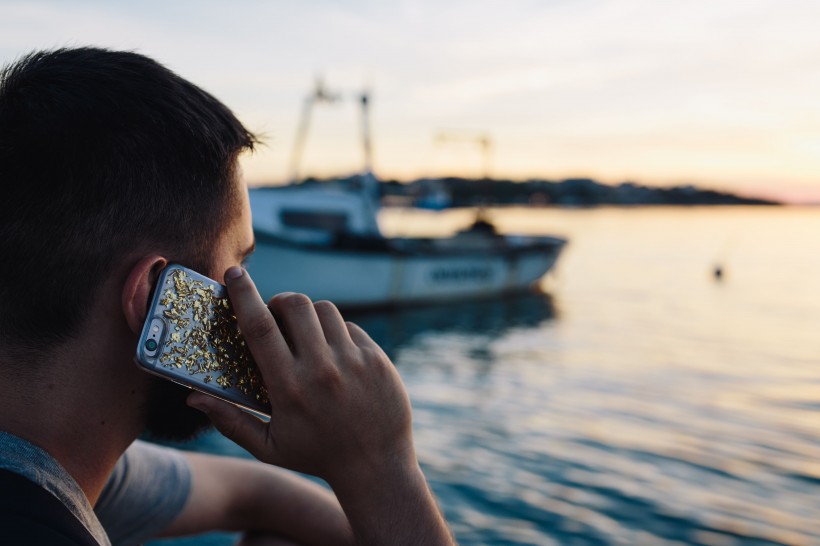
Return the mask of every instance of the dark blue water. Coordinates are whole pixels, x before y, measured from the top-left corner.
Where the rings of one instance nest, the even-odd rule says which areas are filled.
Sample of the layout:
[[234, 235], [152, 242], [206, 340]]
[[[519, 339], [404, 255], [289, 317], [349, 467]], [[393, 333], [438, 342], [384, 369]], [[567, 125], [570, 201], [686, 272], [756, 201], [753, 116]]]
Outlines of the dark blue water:
[[[555, 275], [543, 283], [544, 294], [350, 317], [382, 343], [397, 365], [413, 400], [416, 445], [421, 463], [460, 544], [668, 544], [749, 545], [820, 544], [820, 211], [805, 209], [644, 209], [579, 211], [496, 211], [496, 219], [506, 231], [558, 232], [572, 239]], [[391, 232], [433, 233], [462, 222], [462, 212], [440, 216], [395, 211], [382, 221]], [[192, 447], [207, 451], [242, 454], [237, 448], [217, 435], [208, 435]], [[229, 536], [196, 540], [181, 544], [229, 544]], [[710, 273], [718, 261], [727, 273], [719, 283]]]

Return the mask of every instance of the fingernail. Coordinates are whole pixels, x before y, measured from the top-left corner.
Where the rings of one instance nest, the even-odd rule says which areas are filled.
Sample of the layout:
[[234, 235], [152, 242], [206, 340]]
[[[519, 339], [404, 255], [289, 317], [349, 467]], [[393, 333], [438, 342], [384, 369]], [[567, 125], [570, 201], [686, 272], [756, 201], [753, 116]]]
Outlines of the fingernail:
[[242, 268], [235, 266], [228, 268], [225, 274], [225, 280], [232, 280], [237, 279], [243, 276], [244, 272]]

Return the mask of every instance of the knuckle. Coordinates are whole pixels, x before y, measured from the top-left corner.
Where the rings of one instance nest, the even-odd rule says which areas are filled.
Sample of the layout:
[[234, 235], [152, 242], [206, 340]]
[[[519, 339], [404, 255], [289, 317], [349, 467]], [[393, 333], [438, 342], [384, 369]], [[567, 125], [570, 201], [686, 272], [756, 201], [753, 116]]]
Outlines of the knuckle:
[[226, 437], [231, 438], [236, 438], [238, 435], [238, 427], [236, 422], [229, 420], [222, 419], [217, 423], [219, 429]]
[[372, 363], [376, 361], [376, 356], [371, 349], [367, 347], [360, 348], [361, 357], [361, 361], [368, 364]]
[[361, 349], [362, 357], [362, 361], [370, 366], [374, 366], [379, 365], [384, 363], [384, 353], [378, 348], [365, 347]]
[[347, 369], [353, 374], [358, 377], [360, 377], [367, 374], [369, 369], [368, 364], [362, 354], [357, 352], [357, 353], [350, 355], [347, 360]]
[[246, 337], [260, 339], [270, 337], [274, 332], [274, 322], [272, 316], [263, 314], [254, 317], [249, 320], [243, 332]]
[[351, 321], [345, 321], [345, 325], [349, 332], [353, 332], [358, 330], [359, 328], [357, 324]]
[[269, 300], [269, 304], [273, 304], [274, 302], [281, 301], [281, 299], [293, 293], [291, 292], [281, 292], [276, 294]]
[[313, 376], [317, 384], [326, 388], [331, 388], [340, 384], [342, 380], [341, 374], [338, 368], [332, 365], [326, 365], [328, 364], [317, 367]]
[[297, 310], [308, 306], [312, 306], [313, 304], [309, 297], [303, 294], [297, 293], [286, 293], [275, 296], [271, 303], [275, 304], [278, 307], [288, 310]]
[[313, 303], [314, 307], [317, 312], [328, 313], [335, 313], [337, 310], [336, 306], [331, 302], [327, 300], [321, 300]]
[[298, 410], [302, 410], [308, 406], [309, 397], [303, 384], [297, 381], [288, 381], [282, 383], [277, 390], [281, 401], [287, 406]]

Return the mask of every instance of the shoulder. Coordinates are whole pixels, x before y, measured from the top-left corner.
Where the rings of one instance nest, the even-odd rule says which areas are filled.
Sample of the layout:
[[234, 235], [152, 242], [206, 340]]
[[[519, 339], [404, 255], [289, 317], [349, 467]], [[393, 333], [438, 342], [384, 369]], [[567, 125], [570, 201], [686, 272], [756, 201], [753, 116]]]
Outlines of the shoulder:
[[97, 542], [76, 517], [56, 497], [27, 478], [10, 471], [0, 469], [0, 537], [3, 543], [24, 545], [47, 544], [57, 546], [98, 546]]

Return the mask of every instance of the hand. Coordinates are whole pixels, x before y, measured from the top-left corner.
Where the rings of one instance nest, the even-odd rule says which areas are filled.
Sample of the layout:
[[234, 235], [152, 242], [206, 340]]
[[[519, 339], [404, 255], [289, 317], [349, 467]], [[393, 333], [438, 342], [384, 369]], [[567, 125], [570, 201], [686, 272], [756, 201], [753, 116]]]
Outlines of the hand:
[[335, 482], [348, 482], [359, 473], [387, 473], [417, 466], [411, 432], [410, 404], [406, 392], [395, 368], [383, 351], [360, 327], [344, 321], [333, 303], [322, 301], [314, 303], [305, 295], [290, 293], [278, 294], [266, 307], [246, 271], [232, 267], [225, 275], [228, 293], [242, 331], [270, 394], [272, 419], [266, 423], [230, 405], [200, 393], [192, 393], [189, 404], [208, 413], [217, 428], [262, 461], [322, 477], [333, 486]]
[[217, 428], [260, 460], [324, 478], [333, 489], [349, 521], [357, 545], [453, 545], [453, 540], [417, 462], [412, 439], [409, 399], [396, 370], [385, 354], [359, 326], [344, 322], [336, 307], [328, 302], [313, 303], [305, 295], [286, 293], [274, 297], [266, 307], [246, 271], [231, 267], [225, 275], [228, 292], [242, 332], [260, 370], [270, 397], [272, 417], [268, 424], [231, 405], [199, 392], [190, 395], [187, 403], [206, 412]]

